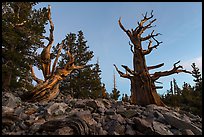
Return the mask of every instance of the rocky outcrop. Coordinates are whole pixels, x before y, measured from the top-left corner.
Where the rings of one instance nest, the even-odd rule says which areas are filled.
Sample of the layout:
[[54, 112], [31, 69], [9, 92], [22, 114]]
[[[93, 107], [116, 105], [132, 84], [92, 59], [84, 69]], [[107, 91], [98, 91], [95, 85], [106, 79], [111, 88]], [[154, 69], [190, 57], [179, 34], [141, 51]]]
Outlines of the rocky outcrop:
[[5, 135], [202, 135], [202, 118], [195, 116], [189, 112], [177, 111], [169, 107], [161, 107], [152, 104], [144, 107], [145, 106], [132, 105], [126, 102], [103, 99], [75, 99], [69, 96], [63, 96], [59, 95], [55, 100], [47, 103], [33, 103], [21, 102], [20, 98], [16, 97], [11, 93], [3, 93], [2, 105], [2, 134]]

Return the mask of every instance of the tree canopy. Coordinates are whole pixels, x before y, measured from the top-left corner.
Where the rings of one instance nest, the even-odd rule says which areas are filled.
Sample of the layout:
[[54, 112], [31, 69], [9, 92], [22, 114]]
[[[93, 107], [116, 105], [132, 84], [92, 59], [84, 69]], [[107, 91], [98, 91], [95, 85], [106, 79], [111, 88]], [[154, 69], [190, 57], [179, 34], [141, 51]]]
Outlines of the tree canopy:
[[29, 64], [36, 63], [37, 58], [34, 57], [37, 56], [37, 49], [42, 47], [43, 44], [42, 39], [45, 32], [45, 26], [47, 23], [48, 18], [47, 17], [47, 8], [41, 8], [37, 10], [32, 7], [39, 3], [33, 2], [3, 2], [2, 5], [2, 80], [3, 84], [2, 88], [5, 89], [14, 89], [18, 87], [22, 86], [20, 81], [24, 79], [24, 80], [29, 78]]
[[[69, 50], [72, 55], [74, 56], [76, 65], [82, 65], [86, 66], [83, 69], [75, 71], [68, 76], [61, 84], [60, 89], [64, 94], [71, 94], [73, 97], [78, 98], [89, 98], [87, 97], [96, 98], [101, 97], [101, 92], [102, 88], [101, 77], [100, 79], [101, 71], [99, 65], [99, 60], [98, 62], [94, 64], [90, 64], [89, 61], [94, 57], [93, 53], [94, 52], [89, 50], [89, 46], [86, 44], [87, 42], [84, 37], [84, 33], [80, 30], [77, 34], [73, 33], [71, 33], [67, 34], [65, 39], [62, 41], [68, 46], [65, 46], [61, 49], [64, 51]], [[61, 55], [62, 57], [59, 61], [59, 66], [62, 67], [66, 62], [64, 61], [69, 60], [69, 59], [65, 52], [63, 54], [63, 51]], [[54, 52], [57, 52], [57, 47], [53, 47]]]

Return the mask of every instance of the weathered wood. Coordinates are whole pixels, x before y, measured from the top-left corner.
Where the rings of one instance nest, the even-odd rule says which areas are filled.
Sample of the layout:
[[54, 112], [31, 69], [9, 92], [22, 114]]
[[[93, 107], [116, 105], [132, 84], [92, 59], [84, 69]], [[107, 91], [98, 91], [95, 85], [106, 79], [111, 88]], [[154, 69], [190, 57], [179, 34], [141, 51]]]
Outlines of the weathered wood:
[[[120, 27], [127, 35], [130, 39], [132, 43], [133, 44], [129, 43], [130, 47], [131, 45], [131, 50], [133, 54], [133, 65], [134, 69], [132, 70], [127, 66], [122, 65], [123, 69], [124, 67], [126, 71], [126, 73], [121, 72], [116, 66], [114, 63], [115, 68], [121, 77], [130, 79], [131, 85], [131, 102], [134, 104], [142, 105], [155, 104], [161, 106], [165, 106], [165, 105], [161, 100], [159, 95], [157, 94], [156, 89], [162, 87], [157, 87], [154, 82], [159, 78], [163, 76], [167, 76], [176, 73], [184, 72], [187, 73], [192, 73], [190, 72], [182, 69], [181, 70], [182, 66], [175, 67], [178, 62], [174, 64], [174, 68], [172, 70], [168, 71], [160, 72], [156, 72], [152, 75], [153, 74], [149, 74], [149, 70], [152, 69], [158, 68], [164, 65], [164, 63], [153, 66], [151, 66], [147, 67], [145, 57], [145, 55], [150, 54], [152, 50], [158, 47], [162, 42], [159, 42], [155, 37], [162, 34], [158, 33], [154, 35], [154, 29], [149, 35], [145, 37], [141, 37], [142, 33], [153, 26], [151, 25], [157, 20], [155, 19], [151, 20], [146, 26], [143, 26], [145, 22], [153, 18], [153, 12], [152, 10], [150, 17], [147, 17], [147, 13], [142, 17], [144, 17], [139, 23], [138, 21], [138, 26], [133, 30], [134, 29], [129, 30], [125, 29], [121, 22], [121, 17], [118, 21]], [[148, 49], [144, 50], [142, 47], [142, 41], [147, 41], [145, 40], [149, 40]], [[153, 44], [152, 38], [156, 43], [156, 44], [152, 46], [152, 42]]]
[[60, 54], [62, 48], [61, 44], [63, 45], [64, 43], [64, 41], [60, 44], [58, 44], [59, 49], [52, 68], [52, 72], [50, 69], [51, 63], [50, 54], [51, 56], [50, 50], [54, 40], [53, 32], [54, 30], [54, 25], [51, 19], [51, 10], [49, 5], [48, 7], [48, 17], [50, 24], [50, 34], [49, 38], [46, 38], [49, 42], [47, 46], [45, 46], [41, 53], [41, 60], [42, 70], [44, 78], [44, 80], [42, 80], [36, 77], [34, 73], [34, 71], [31, 65], [30, 64], [31, 71], [31, 75], [33, 79], [37, 82], [37, 84], [32, 91], [29, 92], [22, 95], [22, 100], [30, 102], [36, 102], [47, 101], [51, 100], [57, 96], [60, 91], [59, 88], [59, 82], [66, 78], [72, 71], [83, 68], [83, 66], [75, 66], [74, 62], [74, 58], [68, 50], [67, 53], [67, 54], [70, 60], [63, 68], [56, 68], [57, 61]]

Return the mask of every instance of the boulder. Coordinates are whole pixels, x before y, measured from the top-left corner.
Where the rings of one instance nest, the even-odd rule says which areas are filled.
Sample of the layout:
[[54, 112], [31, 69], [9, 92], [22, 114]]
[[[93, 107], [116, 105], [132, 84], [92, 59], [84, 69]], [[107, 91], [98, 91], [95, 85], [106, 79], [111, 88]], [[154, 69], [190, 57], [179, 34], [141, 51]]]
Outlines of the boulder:
[[185, 129], [183, 130], [182, 131], [182, 135], [196, 135], [189, 129]]
[[14, 108], [20, 105], [21, 103], [21, 99], [19, 97], [15, 97], [12, 93], [6, 92], [8, 93], [4, 93], [3, 97], [4, 95], [4, 97], [2, 101], [2, 106], [11, 107], [9, 108]]
[[131, 118], [137, 116], [138, 116], [138, 114], [137, 110], [129, 109], [127, 110], [117, 112], [122, 116], [126, 118]]
[[153, 121], [153, 126], [154, 134], [163, 135], [173, 135], [173, 133], [169, 130], [167, 126], [159, 122], [155, 121]]
[[163, 113], [164, 117], [169, 124], [177, 128], [178, 129], [182, 130], [186, 129], [190, 129], [194, 134], [198, 135], [202, 135], [202, 130], [197, 127], [194, 125], [190, 123], [183, 120], [182, 120], [171, 113], [168, 112], [164, 114]]
[[48, 102], [37, 102], [35, 103], [21, 102], [19, 98], [15, 97], [12, 93], [2, 93], [3, 96], [2, 101], [2, 134], [5, 135], [202, 135], [202, 118], [199, 117], [184, 111], [175, 111], [175, 109], [170, 107], [162, 107], [152, 104], [145, 106], [134, 105], [127, 102], [118, 101], [111, 99], [104, 99], [100, 98], [96, 99], [77, 99], [70, 96], [60, 96]]
[[59, 115], [65, 113], [66, 108], [67, 110], [68, 105], [65, 103], [54, 103], [54, 104], [50, 106], [47, 110], [47, 113], [51, 115], [55, 114], [53, 115]]
[[130, 125], [126, 125], [126, 128], [125, 135], [135, 135], [135, 131]]
[[146, 120], [147, 119], [143, 119], [136, 117], [135, 118], [134, 116], [133, 121], [135, 123], [134, 127], [137, 128], [135, 129], [142, 133], [146, 135], [153, 135], [154, 133], [153, 126], [152, 128], [152, 123]]
[[111, 108], [107, 109], [105, 112], [105, 114], [110, 115], [114, 115], [115, 113], [115, 109]]
[[81, 111], [74, 114], [81, 119], [83, 119], [87, 124], [92, 125], [96, 125], [97, 123], [93, 118], [90, 111], [88, 110], [84, 111]]
[[103, 128], [107, 131], [109, 135], [113, 135], [117, 134], [122, 135], [125, 133], [125, 126], [120, 124], [117, 120], [111, 120], [109, 121], [105, 124]]
[[2, 106], [2, 113], [13, 113], [14, 111], [14, 109], [10, 107], [4, 106]]
[[78, 99], [79, 100], [75, 103], [75, 107], [79, 108], [83, 108], [87, 105], [85, 103], [86, 101], [87, 100]]

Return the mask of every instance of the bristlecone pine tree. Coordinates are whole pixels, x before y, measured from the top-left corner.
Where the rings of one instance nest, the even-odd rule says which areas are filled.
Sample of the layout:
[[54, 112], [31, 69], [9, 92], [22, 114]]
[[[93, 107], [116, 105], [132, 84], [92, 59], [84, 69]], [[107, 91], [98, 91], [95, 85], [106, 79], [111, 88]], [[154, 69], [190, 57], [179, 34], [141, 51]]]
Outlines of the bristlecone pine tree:
[[[120, 27], [127, 35], [130, 39], [131, 43], [129, 43], [130, 47], [131, 47], [131, 51], [133, 54], [133, 70], [128, 67], [129, 66], [122, 65], [122, 66], [126, 71], [126, 73], [121, 72], [116, 66], [114, 63], [114, 65], [117, 71], [121, 77], [129, 79], [131, 82], [131, 103], [134, 104], [142, 105], [155, 104], [159, 106], [165, 106], [165, 105], [161, 100], [160, 96], [157, 94], [156, 89], [162, 87], [156, 87], [155, 84], [156, 80], [157, 80], [161, 77], [171, 75], [171, 74], [183, 72], [192, 74], [190, 72], [186, 70], [185, 69], [184, 71], [182, 66], [176, 66], [180, 61], [174, 63], [173, 67], [171, 70], [162, 72], [156, 72], [152, 74], [149, 73], [149, 70], [158, 68], [164, 65], [164, 63], [159, 64], [154, 66], [147, 66], [146, 63], [145, 56], [151, 53], [153, 49], [157, 48], [162, 42], [159, 42], [155, 37], [159, 35], [160, 35], [160, 33], [154, 34], [154, 30], [148, 35], [144, 37], [141, 36], [145, 31], [153, 27], [152, 24], [157, 20], [155, 19], [152, 20], [153, 16], [153, 10], [148, 18], [147, 15], [147, 11], [143, 18], [139, 23], [138, 21], [138, 26], [134, 29], [128, 30], [123, 26], [120, 18], [118, 22]], [[147, 49], [143, 49], [142, 46], [142, 42], [149, 40], [147, 41], [149, 41]], [[145, 23], [150, 20], [150, 22], [145, 25]], [[154, 46], [153, 44], [153, 39], [155, 42]]]
[[37, 84], [32, 91], [28, 92], [27, 92], [21, 96], [22, 100], [30, 102], [34, 102], [47, 101], [51, 100], [57, 96], [60, 90], [59, 91], [59, 87], [60, 81], [64, 80], [72, 71], [83, 68], [83, 66], [76, 66], [74, 63], [75, 60], [73, 55], [67, 49], [66, 54], [68, 55], [69, 59], [69, 61], [61, 67], [56, 67], [56, 66], [61, 50], [65, 45], [64, 41], [63, 40], [61, 44], [58, 43], [57, 48], [58, 46], [58, 51], [51, 71], [51, 55], [50, 50], [54, 41], [53, 30], [54, 32], [54, 25], [51, 19], [51, 8], [52, 7], [48, 6], [48, 17], [50, 25], [50, 33], [49, 37], [45, 38], [48, 40], [48, 45], [44, 47], [43, 51], [41, 53], [41, 61], [40, 59], [41, 68], [44, 78], [44, 80], [38, 79], [35, 75], [32, 67], [30, 64], [32, 78], [37, 82]]

